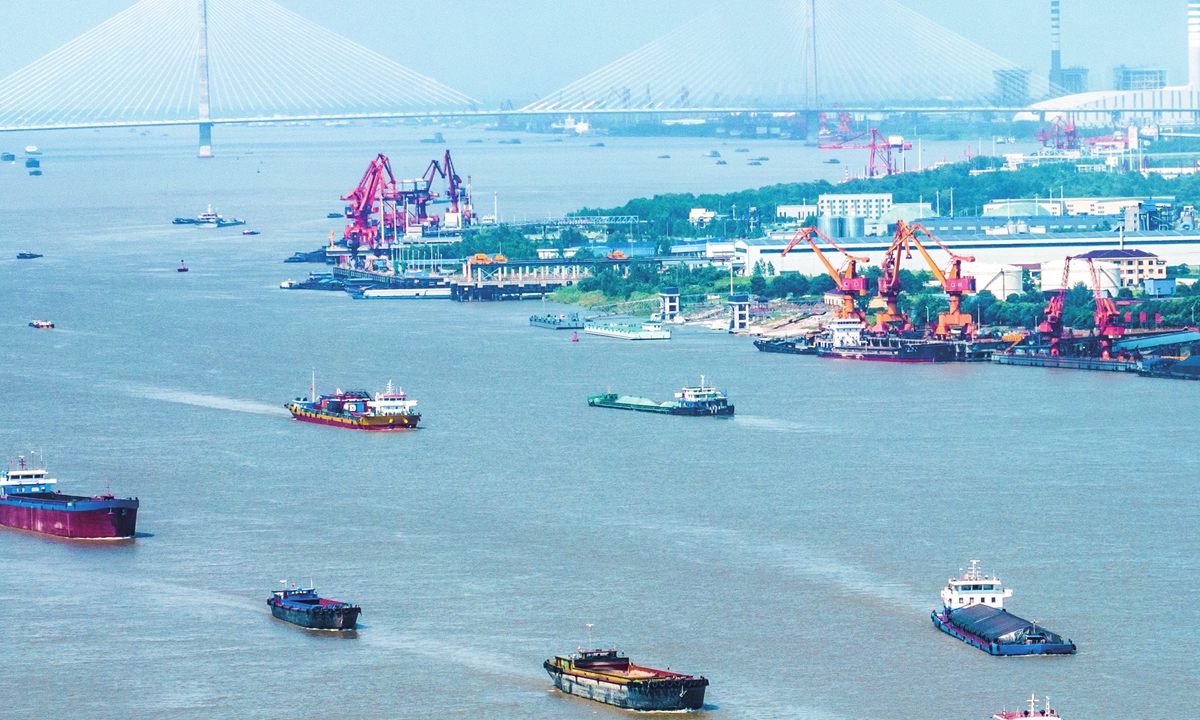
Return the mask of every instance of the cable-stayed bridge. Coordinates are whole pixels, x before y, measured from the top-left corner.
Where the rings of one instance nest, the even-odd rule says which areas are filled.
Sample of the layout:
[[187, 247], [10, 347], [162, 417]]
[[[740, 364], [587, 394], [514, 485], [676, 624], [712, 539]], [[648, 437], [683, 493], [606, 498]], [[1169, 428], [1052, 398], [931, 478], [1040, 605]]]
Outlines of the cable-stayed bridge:
[[806, 113], [812, 130], [817, 110], [947, 112], [1018, 111], [1048, 92], [1049, 83], [892, 0], [744, 0], [699, 17], [666, 36], [521, 109], [484, 110], [468, 96], [321, 27], [269, 0], [143, 0], [0, 82], [0, 131], [198, 124], [202, 157], [211, 154], [211, 127], [215, 124], [261, 121], [470, 116], [657, 113], [670, 114], [787, 111]]
[[835, 106], [875, 107], [989, 107], [1023, 96], [1046, 97], [1049, 80], [1030, 76], [1015, 63], [972, 42], [893, 0], [743, 0], [708, 12], [667, 35], [524, 108], [528, 110], [581, 112], [605, 109], [676, 110], [689, 108], [734, 107], [793, 110]]
[[143, 0], [0, 82], [0, 130], [200, 124], [202, 155], [207, 147], [211, 124], [276, 119], [315, 119], [395, 113], [423, 114], [477, 109], [476, 100], [319, 26], [269, 0]]

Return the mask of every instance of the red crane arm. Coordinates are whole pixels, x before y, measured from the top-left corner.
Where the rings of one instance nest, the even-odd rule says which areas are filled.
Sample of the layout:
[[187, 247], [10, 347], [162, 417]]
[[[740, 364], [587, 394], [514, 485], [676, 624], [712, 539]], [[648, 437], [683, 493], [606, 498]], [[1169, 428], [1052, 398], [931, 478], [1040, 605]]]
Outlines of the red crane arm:
[[[807, 242], [824, 265], [829, 275], [843, 292], [849, 289], [858, 290], [865, 293], [865, 282], [861, 287], [849, 288], [848, 280], [854, 279], [855, 264], [859, 262], [865, 263], [869, 262], [869, 258], [852, 255], [813, 226], [799, 229], [781, 254], [782, 258], [802, 242]], [[839, 271], [832, 265], [813, 239], [813, 235], [822, 240], [840, 252], [846, 259], [845, 271]]]

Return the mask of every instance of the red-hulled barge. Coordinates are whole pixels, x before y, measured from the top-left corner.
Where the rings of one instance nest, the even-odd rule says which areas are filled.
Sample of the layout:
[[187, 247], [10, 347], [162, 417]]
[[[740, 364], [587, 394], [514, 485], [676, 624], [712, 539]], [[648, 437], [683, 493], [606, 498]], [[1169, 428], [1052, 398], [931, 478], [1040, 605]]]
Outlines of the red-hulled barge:
[[63, 494], [52, 489], [57, 480], [48, 478], [46, 469], [27, 467], [23, 456], [17, 468], [8, 471], [0, 479], [0, 526], [72, 539], [114, 539], [134, 537], [139, 502], [137, 498], [122, 499], [110, 494], [89, 497]]

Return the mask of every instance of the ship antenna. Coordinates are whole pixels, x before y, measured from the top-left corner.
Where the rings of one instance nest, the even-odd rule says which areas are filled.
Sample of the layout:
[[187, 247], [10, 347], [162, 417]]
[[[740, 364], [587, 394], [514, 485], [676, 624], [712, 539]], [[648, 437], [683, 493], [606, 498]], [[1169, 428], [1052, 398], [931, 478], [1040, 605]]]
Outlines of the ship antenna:
[[1030, 705], [1030, 717], [1032, 717], [1034, 713], [1036, 702], [1036, 695], [1031, 692], [1031, 697], [1029, 701]]
[[593, 630], [594, 624], [592, 623], [587, 623], [586, 626], [588, 628], [589, 638], [589, 647], [594, 647], [593, 633], [592, 628]]
[[315, 366], [312, 370], [312, 383], [310, 386], [310, 394], [309, 398], [310, 402], [315, 402]]

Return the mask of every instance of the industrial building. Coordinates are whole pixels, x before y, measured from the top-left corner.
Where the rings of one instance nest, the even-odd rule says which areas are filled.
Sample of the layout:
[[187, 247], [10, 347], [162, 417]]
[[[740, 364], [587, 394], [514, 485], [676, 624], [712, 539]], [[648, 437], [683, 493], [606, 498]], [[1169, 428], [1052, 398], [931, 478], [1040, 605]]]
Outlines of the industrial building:
[[[1048, 99], [1029, 106], [1034, 118], [1061, 116], [1069, 112], [1076, 126], [1110, 126], [1115, 123], [1196, 124], [1200, 118], [1200, 2], [1188, 2], [1188, 83], [1181, 86], [1167, 86], [1166, 72], [1158, 68], [1135, 68], [1120, 66], [1113, 71], [1113, 90], [1087, 92], [1086, 85], [1077, 93]], [[1058, 46], [1057, 5], [1052, 2], [1052, 71]], [[1059, 86], [1066, 88], [1066, 71], [1060, 71]]]
[[[984, 270], [967, 270], [982, 274], [1007, 266], [1033, 269], [1044, 264], [1061, 263], [1066, 256], [1082, 256], [1097, 251], [1096, 260], [1120, 270], [1114, 279], [1114, 285], [1133, 287], [1149, 279], [1165, 279], [1167, 266], [1182, 263], [1200, 266], [1200, 232], [1159, 231], [1127, 233], [1101, 232], [1069, 232], [1038, 234], [993, 235], [963, 231], [940, 232], [923, 222], [944, 245], [956, 253], [973, 257]], [[750, 268], [757, 266], [770, 267], [774, 273], [791, 272], [813, 275], [825, 273], [825, 267], [809, 246], [802, 244], [783, 256], [782, 252], [792, 238], [791, 233], [774, 233], [766, 237], [735, 240], [733, 244], [735, 266]], [[893, 240], [889, 237], [840, 238], [837, 243], [852, 255], [868, 258], [868, 263], [878, 265]], [[823, 247], [822, 251], [836, 265], [844, 261], [836, 249]], [[1011, 281], [1005, 278], [1000, 292], [1007, 292]]]
[[1091, 259], [1095, 261], [1104, 261], [1117, 266], [1119, 270], [1118, 282], [1121, 287], [1135, 287], [1144, 286], [1147, 280], [1166, 280], [1167, 262], [1152, 253], [1136, 249], [1105, 249], [1092, 251], [1076, 256], [1082, 259]]

